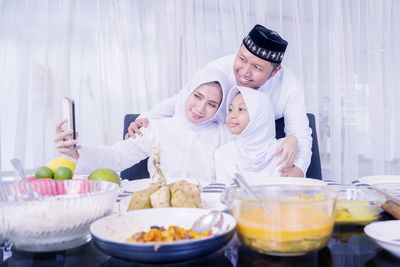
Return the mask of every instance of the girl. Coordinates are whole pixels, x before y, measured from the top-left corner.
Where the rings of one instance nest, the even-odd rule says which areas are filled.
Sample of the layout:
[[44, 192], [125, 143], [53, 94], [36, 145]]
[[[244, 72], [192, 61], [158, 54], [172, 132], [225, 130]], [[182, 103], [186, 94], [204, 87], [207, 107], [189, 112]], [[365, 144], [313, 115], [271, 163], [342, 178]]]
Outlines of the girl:
[[110, 147], [78, 147], [79, 150], [72, 150], [70, 146], [77, 143], [77, 140], [64, 141], [64, 138], [71, 135], [71, 131], [62, 132], [61, 127], [65, 120], [58, 124], [55, 142], [59, 152], [72, 157], [77, 160], [76, 173], [86, 174], [98, 168], [109, 168], [119, 172], [149, 157], [148, 170], [151, 175], [155, 172], [153, 161], [157, 156], [158, 151], [153, 148], [161, 147], [161, 169], [166, 177], [202, 179], [210, 183], [214, 180], [214, 169], [213, 154], [216, 148], [226, 141], [229, 135], [224, 129], [224, 125], [218, 118], [219, 112], [225, 108], [224, 101], [228, 88], [228, 82], [224, 74], [220, 71], [210, 67], [206, 67], [197, 72], [187, 86], [179, 92], [174, 117], [151, 120], [148, 128], [143, 128], [143, 136], [118, 142]]
[[[236, 135], [235, 139], [227, 143], [216, 150], [214, 155], [217, 181], [230, 184], [235, 173], [239, 172], [245, 177], [252, 176], [269, 177], [280, 176], [278, 163], [281, 157], [274, 157], [273, 154], [279, 146], [283, 139], [275, 140], [275, 122], [273, 109], [268, 96], [264, 93], [250, 88], [235, 86], [230, 91], [227, 98], [227, 110], [226, 123], [230, 133]], [[293, 136], [288, 136], [294, 140], [290, 140], [297, 144], [297, 138]]]

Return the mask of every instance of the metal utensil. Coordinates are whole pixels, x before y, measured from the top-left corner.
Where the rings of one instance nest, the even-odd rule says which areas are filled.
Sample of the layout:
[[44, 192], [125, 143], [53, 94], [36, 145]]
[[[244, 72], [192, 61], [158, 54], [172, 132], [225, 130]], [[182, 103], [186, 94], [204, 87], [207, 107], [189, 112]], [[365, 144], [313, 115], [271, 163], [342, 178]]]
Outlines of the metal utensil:
[[235, 173], [235, 177], [232, 179], [241, 187], [242, 187], [259, 202], [260, 202], [261, 206], [266, 210], [271, 217], [274, 217], [274, 215], [272, 211], [265, 205], [255, 192], [247, 183], [243, 177], [243, 176], [237, 173]]
[[25, 172], [24, 172], [22, 163], [19, 159], [13, 158], [15, 159], [11, 159], [11, 163], [14, 167], [27, 186], [28, 188], [28, 197], [24, 199], [28, 201], [34, 200], [40, 198], [36, 196], [35, 197], [34, 191], [26, 177]]
[[200, 217], [193, 223], [192, 227], [191, 227], [194, 232], [201, 233], [209, 231], [215, 229], [220, 229], [223, 223], [223, 215], [221, 211], [213, 210], [208, 213]]

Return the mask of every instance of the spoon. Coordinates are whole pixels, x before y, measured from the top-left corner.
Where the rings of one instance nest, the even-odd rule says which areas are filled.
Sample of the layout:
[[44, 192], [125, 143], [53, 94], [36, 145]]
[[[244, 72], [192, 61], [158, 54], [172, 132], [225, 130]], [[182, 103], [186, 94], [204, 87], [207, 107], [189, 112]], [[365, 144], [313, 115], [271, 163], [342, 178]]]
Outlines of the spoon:
[[23, 169], [22, 163], [19, 159], [13, 158], [15, 159], [11, 159], [11, 163], [17, 171], [19, 175], [23, 180], [27, 186], [28, 188], [28, 197], [24, 199], [28, 201], [29, 201], [37, 199], [34, 194], [34, 191], [26, 177], [25, 173]]
[[223, 223], [223, 215], [221, 211], [214, 210], [203, 215], [196, 220], [191, 227], [193, 231], [197, 233], [201, 233], [209, 231], [215, 228], [220, 229]]
[[243, 176], [237, 173], [235, 173], [235, 178], [233, 178], [233, 179], [238, 185], [242, 187], [259, 202], [260, 202], [261, 206], [266, 210], [271, 217], [274, 217], [274, 215], [272, 211], [266, 206], [255, 192], [247, 183], [243, 177]]

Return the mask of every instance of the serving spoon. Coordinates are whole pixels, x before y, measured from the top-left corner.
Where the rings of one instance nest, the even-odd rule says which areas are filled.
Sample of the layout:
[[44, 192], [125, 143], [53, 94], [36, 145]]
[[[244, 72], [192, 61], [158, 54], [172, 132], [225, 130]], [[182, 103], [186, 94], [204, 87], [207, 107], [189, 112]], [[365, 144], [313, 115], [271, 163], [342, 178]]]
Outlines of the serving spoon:
[[213, 229], [218, 230], [222, 227], [223, 221], [223, 215], [221, 211], [213, 210], [203, 215], [196, 220], [193, 224], [191, 228], [194, 232], [199, 233], [208, 232], [206, 231], [215, 230]]
[[19, 159], [13, 158], [15, 159], [11, 159], [11, 163], [14, 167], [27, 186], [28, 188], [28, 197], [23, 200], [29, 201], [39, 199], [39, 197], [35, 196], [34, 191], [30, 183], [27, 179], [25, 173], [23, 169], [22, 163]]
[[241, 174], [237, 173], [235, 173], [235, 177], [233, 179], [235, 183], [239, 185], [239, 187], [243, 187], [245, 190], [246, 191], [257, 200], [260, 204], [268, 213], [271, 217], [274, 217], [274, 215], [271, 209], [264, 204], [263, 202], [255, 192], [247, 183]]

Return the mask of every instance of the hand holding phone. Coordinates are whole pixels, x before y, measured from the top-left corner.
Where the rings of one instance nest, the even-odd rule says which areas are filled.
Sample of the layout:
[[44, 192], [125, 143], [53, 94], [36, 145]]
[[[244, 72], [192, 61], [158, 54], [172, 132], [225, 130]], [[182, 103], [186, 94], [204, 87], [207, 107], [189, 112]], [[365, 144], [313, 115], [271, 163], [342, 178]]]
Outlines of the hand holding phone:
[[[64, 119], [67, 119], [67, 121], [63, 126], [63, 131], [69, 130], [72, 129], [73, 131], [72, 137], [75, 141], [76, 137], [75, 118], [75, 107], [74, 100], [67, 97], [64, 97], [62, 101], [63, 101], [62, 108], [63, 106], [63, 115]], [[76, 149], [76, 145], [73, 145], [73, 149]], [[67, 137], [66, 139], [67, 141], [71, 138]]]

